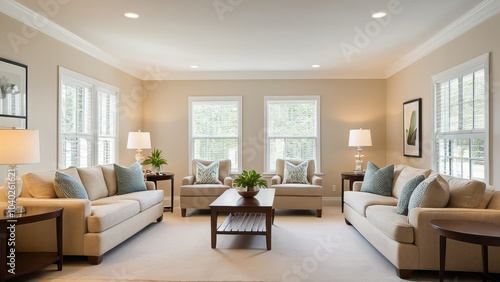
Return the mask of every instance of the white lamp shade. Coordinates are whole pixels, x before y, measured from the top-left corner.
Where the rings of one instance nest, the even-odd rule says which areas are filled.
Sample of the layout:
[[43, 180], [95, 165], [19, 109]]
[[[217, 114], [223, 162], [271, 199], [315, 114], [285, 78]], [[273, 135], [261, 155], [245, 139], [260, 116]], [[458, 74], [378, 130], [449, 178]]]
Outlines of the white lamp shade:
[[150, 134], [149, 132], [143, 132], [140, 131], [136, 132], [129, 132], [128, 137], [127, 148], [130, 149], [150, 149], [151, 147]]
[[369, 129], [353, 129], [355, 130], [350, 130], [349, 138], [349, 142], [348, 146], [353, 147], [359, 147], [372, 146], [371, 133]]
[[7, 164], [11, 165], [16, 164], [38, 163], [40, 161], [39, 132], [38, 130], [17, 129], [0, 129], [0, 164]]

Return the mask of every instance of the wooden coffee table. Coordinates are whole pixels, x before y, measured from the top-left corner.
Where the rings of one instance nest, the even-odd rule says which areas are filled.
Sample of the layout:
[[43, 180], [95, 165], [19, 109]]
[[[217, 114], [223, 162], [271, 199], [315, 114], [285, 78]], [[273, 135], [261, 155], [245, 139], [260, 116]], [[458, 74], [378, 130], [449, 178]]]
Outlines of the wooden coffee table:
[[446, 253], [446, 240], [447, 238], [456, 240], [481, 245], [482, 250], [483, 270], [483, 277], [492, 279], [496, 281], [496, 280], [488, 275], [488, 246], [500, 246], [500, 225], [491, 223], [462, 220], [439, 220], [435, 219], [430, 221], [431, 226], [439, 232], [440, 238], [440, 281], [444, 281], [444, 277]]
[[[271, 250], [271, 237], [272, 223], [274, 219], [274, 212], [273, 205], [275, 189], [263, 189], [253, 198], [244, 198], [239, 195], [235, 189], [228, 189], [210, 205], [211, 213], [211, 247], [216, 249], [217, 234], [257, 235], [266, 235], [267, 250]], [[221, 212], [228, 212], [229, 215], [221, 225], [217, 227], [218, 215]]]

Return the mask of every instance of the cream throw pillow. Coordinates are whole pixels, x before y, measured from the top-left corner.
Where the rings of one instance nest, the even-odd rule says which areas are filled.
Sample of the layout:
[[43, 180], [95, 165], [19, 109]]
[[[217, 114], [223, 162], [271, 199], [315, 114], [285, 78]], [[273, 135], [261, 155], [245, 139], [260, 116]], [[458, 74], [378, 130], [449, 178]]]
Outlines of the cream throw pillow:
[[421, 182], [415, 189], [411, 196], [409, 201], [408, 210], [418, 207], [429, 208], [442, 208], [446, 206], [449, 200], [450, 194], [448, 183], [441, 175], [437, 175], [434, 177], [430, 177]]

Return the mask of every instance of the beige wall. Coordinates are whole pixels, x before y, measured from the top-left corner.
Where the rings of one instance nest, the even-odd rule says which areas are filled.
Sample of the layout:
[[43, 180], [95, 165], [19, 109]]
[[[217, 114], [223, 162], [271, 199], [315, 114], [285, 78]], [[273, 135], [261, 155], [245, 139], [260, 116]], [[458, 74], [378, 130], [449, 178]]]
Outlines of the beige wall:
[[[396, 74], [387, 80], [387, 162], [392, 163], [404, 163], [419, 167], [432, 167], [432, 162], [433, 114], [432, 103], [433, 97], [431, 76], [490, 51], [490, 181], [492, 185], [500, 183], [500, 141], [500, 101], [499, 97], [500, 93], [500, 38], [497, 33], [500, 26], [500, 14], [493, 18], [485, 22]], [[409, 158], [403, 157], [402, 150], [403, 143], [402, 138], [402, 103], [415, 98], [422, 98], [422, 123], [422, 130], [423, 158]]]
[[[41, 163], [37, 164], [20, 166], [19, 171], [23, 173], [29, 171], [40, 171], [54, 169], [57, 165], [57, 133], [58, 65], [120, 88], [120, 119], [119, 134], [120, 138], [119, 153], [121, 163], [132, 163], [134, 159], [134, 152], [126, 149], [127, 135], [130, 130], [136, 131], [140, 128], [142, 111], [139, 92], [142, 92], [142, 82], [131, 76], [91, 57], [42, 33], [28, 29], [19, 22], [1, 13], [0, 15], [0, 57], [24, 64], [28, 66], [28, 128], [40, 130]], [[20, 44], [17, 49], [7, 39], [12, 32], [22, 37], [24, 43]], [[23, 36], [23, 30], [29, 30], [29, 37]], [[4, 166], [0, 166], [0, 177], [5, 170]]]
[[[325, 196], [340, 197], [340, 172], [353, 170], [354, 164], [354, 157], [356, 150], [347, 146], [349, 130], [362, 127], [372, 130], [373, 147], [364, 149], [365, 161], [370, 160], [381, 166], [386, 165], [386, 127], [386, 116], [385, 80], [227, 80], [225, 81], [150, 81], [144, 86], [149, 90], [143, 105], [144, 129], [151, 131], [152, 145], [164, 150], [169, 163], [166, 169], [175, 173], [177, 194], [181, 179], [188, 174], [188, 96], [243, 96], [243, 169], [254, 169], [262, 173], [264, 169], [264, 96], [299, 95], [319, 95], [321, 100], [321, 170], [324, 174]], [[332, 191], [332, 184], [337, 185], [337, 192]]]

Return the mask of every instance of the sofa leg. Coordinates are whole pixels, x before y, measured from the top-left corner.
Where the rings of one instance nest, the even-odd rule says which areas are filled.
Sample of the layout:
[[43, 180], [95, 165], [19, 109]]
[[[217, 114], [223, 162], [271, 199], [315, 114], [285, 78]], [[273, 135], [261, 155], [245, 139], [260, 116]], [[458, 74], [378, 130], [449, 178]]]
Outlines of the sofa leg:
[[161, 222], [163, 219], [163, 213], [161, 217], [160, 215], [159, 219], [158, 217], [156, 221], [159, 222]]
[[346, 224], [351, 226], [352, 225], [346, 218], [345, 221]]
[[411, 276], [413, 270], [409, 269], [400, 269], [396, 268], [397, 276], [402, 279], [409, 279]]
[[103, 258], [103, 255], [99, 256], [88, 256], [88, 260], [90, 264], [95, 265], [97, 265], [101, 263]]
[[322, 211], [323, 210], [319, 209], [317, 211], [317, 217], [320, 218], [322, 217]]
[[181, 213], [182, 217], [186, 217], [186, 209], [181, 209]]

